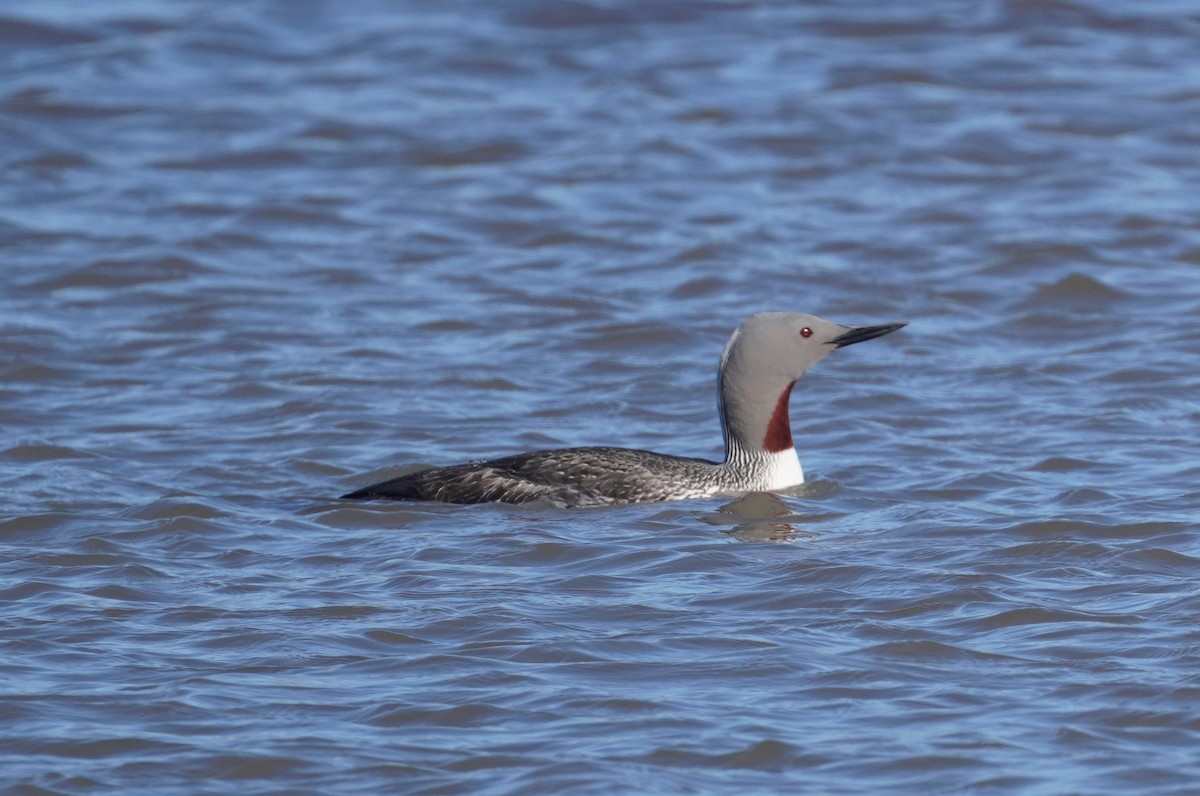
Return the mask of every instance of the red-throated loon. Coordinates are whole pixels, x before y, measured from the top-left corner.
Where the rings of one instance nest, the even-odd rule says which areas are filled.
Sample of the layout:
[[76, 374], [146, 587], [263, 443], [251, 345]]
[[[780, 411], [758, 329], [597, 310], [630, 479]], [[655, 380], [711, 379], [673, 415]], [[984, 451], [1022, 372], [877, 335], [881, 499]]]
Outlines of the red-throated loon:
[[466, 504], [497, 501], [510, 503], [541, 502], [562, 506], [585, 506], [662, 501], [783, 489], [804, 483], [803, 473], [791, 436], [788, 404], [793, 385], [803, 373], [835, 349], [888, 334], [906, 325], [902, 322], [850, 328], [802, 313], [769, 312], [752, 315], [732, 334], [721, 357], [718, 378], [718, 404], [725, 445], [725, 459], [721, 462], [667, 455], [643, 450], [609, 447], [579, 447], [530, 452], [487, 461], [432, 468], [368, 486], [342, 496], [349, 499], [416, 500]]

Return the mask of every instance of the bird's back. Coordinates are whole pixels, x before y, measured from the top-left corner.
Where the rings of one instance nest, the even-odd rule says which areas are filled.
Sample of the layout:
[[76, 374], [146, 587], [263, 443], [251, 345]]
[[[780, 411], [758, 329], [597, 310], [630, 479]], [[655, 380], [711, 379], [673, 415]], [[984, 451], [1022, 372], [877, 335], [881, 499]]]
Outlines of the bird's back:
[[428, 469], [360, 489], [343, 497], [354, 499], [416, 500], [455, 503], [505, 502], [510, 503], [542, 502], [562, 506], [580, 506], [659, 501], [712, 495], [720, 489], [720, 465], [701, 459], [677, 457], [637, 449], [602, 447], [581, 447], [530, 452], [494, 460]]

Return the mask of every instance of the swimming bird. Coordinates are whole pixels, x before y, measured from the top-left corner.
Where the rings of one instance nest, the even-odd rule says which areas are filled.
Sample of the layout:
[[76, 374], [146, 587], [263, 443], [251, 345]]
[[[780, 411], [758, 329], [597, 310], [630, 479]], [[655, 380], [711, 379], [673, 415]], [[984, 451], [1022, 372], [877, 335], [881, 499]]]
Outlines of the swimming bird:
[[751, 315], [730, 337], [721, 356], [718, 374], [718, 406], [725, 446], [724, 460], [719, 462], [619, 447], [577, 447], [537, 451], [490, 460], [427, 469], [359, 489], [342, 498], [471, 503], [496, 502], [518, 503], [539, 502], [565, 507], [651, 502], [778, 490], [802, 484], [805, 477], [793, 443], [789, 420], [789, 400], [796, 379], [835, 349], [886, 335], [906, 325], [902, 322], [863, 326], [845, 326], [803, 313], [767, 312]]

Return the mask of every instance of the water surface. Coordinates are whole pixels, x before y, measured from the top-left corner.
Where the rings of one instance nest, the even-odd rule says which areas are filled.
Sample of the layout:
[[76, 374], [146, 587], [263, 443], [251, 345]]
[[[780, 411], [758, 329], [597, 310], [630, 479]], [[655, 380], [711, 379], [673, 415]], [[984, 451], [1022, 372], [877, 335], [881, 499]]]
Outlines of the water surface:
[[[6, 501], [0, 520], [0, 779], [10, 793], [884, 793], [1192, 793], [1200, 776], [1199, 483], [1200, 381], [1200, 73], [1194, 68], [1200, 20], [1187, 2], [788, 3], [692, 2], [119, 2], [91, 5], [51, 1], [0, 8], [0, 469]], [[713, 382], [721, 345], [744, 316], [763, 309], [808, 311], [849, 324], [911, 320], [904, 331], [830, 356], [796, 386], [791, 421], [811, 484], [797, 495], [569, 511], [544, 507], [348, 504], [336, 495], [407, 469], [558, 445], [614, 444], [710, 458], [721, 455]]]

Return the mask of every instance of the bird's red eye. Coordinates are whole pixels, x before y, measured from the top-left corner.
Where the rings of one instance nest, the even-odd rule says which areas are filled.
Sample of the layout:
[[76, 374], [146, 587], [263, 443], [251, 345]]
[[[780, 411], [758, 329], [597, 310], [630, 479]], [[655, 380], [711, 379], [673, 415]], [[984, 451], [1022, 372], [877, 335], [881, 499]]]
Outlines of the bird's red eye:
[[800, 336], [804, 338], [808, 338], [812, 336], [813, 332], [811, 328], [807, 327], [803, 327], [799, 332]]

